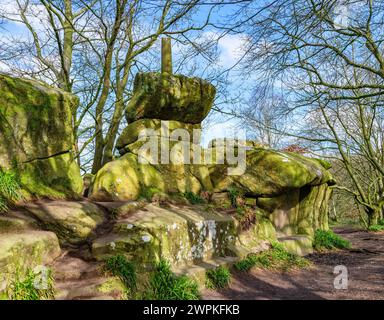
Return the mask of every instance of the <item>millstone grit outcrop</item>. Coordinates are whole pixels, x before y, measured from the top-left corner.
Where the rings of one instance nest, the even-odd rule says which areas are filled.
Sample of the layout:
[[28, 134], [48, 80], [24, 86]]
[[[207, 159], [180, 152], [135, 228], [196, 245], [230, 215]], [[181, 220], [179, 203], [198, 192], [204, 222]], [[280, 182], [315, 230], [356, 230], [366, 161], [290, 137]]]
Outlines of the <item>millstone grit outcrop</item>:
[[50, 201], [52, 202], [30, 203], [25, 205], [24, 209], [37, 218], [46, 229], [53, 231], [58, 235], [62, 242], [66, 242], [74, 244], [82, 242], [92, 235], [92, 234], [99, 225], [103, 223], [105, 219], [103, 210], [95, 204], [85, 201], [78, 202], [70, 201]]
[[158, 73], [153, 72], [149, 73], [140, 73], [136, 75], [134, 84], [133, 95], [126, 109], [126, 118], [129, 123], [143, 118], [169, 120], [174, 120], [194, 124], [198, 124], [208, 115], [213, 103], [216, 91], [215, 87], [205, 80], [198, 78], [191, 78], [181, 75], [174, 75], [166, 73]]
[[[211, 85], [200, 79], [176, 76], [167, 73], [141, 73], [136, 76], [133, 96], [127, 108], [126, 116], [128, 124], [117, 141], [116, 147], [122, 156], [101, 168], [92, 181], [89, 194], [91, 199], [99, 201], [132, 201], [144, 198], [151, 199], [157, 195], [161, 198], [167, 195], [192, 193], [198, 195], [202, 193], [209, 196], [210, 201], [219, 207], [232, 206], [235, 197], [245, 198], [258, 212], [258, 226], [268, 226], [269, 239], [281, 240], [288, 250], [301, 254], [309, 253], [312, 249], [311, 244], [315, 229], [328, 229], [327, 217], [328, 201], [333, 191], [328, 187], [336, 183], [329, 172], [330, 165], [325, 161], [306, 157], [296, 153], [273, 150], [263, 146], [254, 141], [236, 141], [232, 139], [211, 142], [208, 149], [202, 149], [197, 130], [211, 108], [215, 92]], [[248, 232], [240, 232], [234, 252], [238, 255], [251, 251], [250, 244], [254, 238], [258, 244], [261, 235]], [[244, 155], [243, 172], [233, 175], [228, 174], [229, 170], [239, 165], [228, 164], [226, 146], [229, 142], [234, 144], [234, 156]], [[135, 240], [130, 237], [115, 237], [117, 247], [133, 248]], [[95, 252], [106, 249], [111, 238], [107, 237], [94, 248]], [[169, 152], [169, 159], [177, 159], [169, 164], [161, 163], [165, 152]], [[199, 164], [193, 161], [196, 149], [201, 156]], [[246, 239], [247, 245], [241, 245], [241, 238]], [[150, 142], [155, 146], [154, 150], [148, 147]], [[136, 249], [122, 249], [134, 252]], [[168, 146], [169, 150], [164, 150], [163, 146]]]
[[9, 76], [4, 74], [0, 74], [0, 169], [17, 171], [25, 197], [36, 196], [75, 196], [81, 193], [82, 183], [79, 167], [73, 157], [74, 137], [73, 133], [72, 118], [78, 104], [78, 98], [65, 92], [47, 86], [38, 82]]
[[[202, 79], [172, 74], [170, 45], [166, 45], [168, 50], [163, 57], [163, 73], [139, 73], [135, 79], [133, 95], [126, 109], [127, 125], [116, 142], [116, 148], [120, 155], [105, 165], [94, 175], [86, 175], [83, 182], [73, 153], [74, 139], [72, 119], [79, 100], [72, 95], [36, 82], [0, 74], [0, 174], [20, 186], [22, 197], [10, 203], [17, 207], [0, 217], [0, 299], [14, 272], [41, 266], [51, 266], [56, 282], [56, 299], [120, 299], [126, 296], [127, 291], [121, 279], [105, 273], [104, 260], [122, 254], [136, 265], [140, 276], [146, 276], [156, 262], [164, 258], [170, 263], [174, 272], [195, 277], [203, 285], [206, 270], [233, 263], [248, 256], [270, 248], [274, 241], [279, 241], [288, 251], [303, 255], [311, 252], [315, 230], [328, 230], [328, 204], [335, 182], [329, 171], [330, 163], [291, 152], [273, 150], [254, 141], [215, 140], [205, 149], [201, 147], [199, 130], [213, 103], [216, 90], [213, 85]], [[233, 146], [233, 156], [239, 160], [236, 164], [228, 160], [228, 142]], [[0, 201], [5, 197], [0, 188]], [[24, 204], [21, 200], [35, 200]]]

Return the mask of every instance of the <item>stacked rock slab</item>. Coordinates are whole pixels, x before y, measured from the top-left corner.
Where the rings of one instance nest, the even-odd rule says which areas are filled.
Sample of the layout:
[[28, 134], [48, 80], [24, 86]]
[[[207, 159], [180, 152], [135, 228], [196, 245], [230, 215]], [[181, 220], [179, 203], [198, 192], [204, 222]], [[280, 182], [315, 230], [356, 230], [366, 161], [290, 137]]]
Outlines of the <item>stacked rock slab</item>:
[[[118, 159], [105, 165], [96, 175], [91, 190], [91, 198], [99, 200], [134, 200], [153, 191], [167, 193], [199, 192], [212, 189], [208, 168], [204, 165], [192, 164], [192, 160], [195, 149], [201, 149], [199, 131], [201, 127], [201, 122], [207, 115], [211, 108], [215, 94], [215, 88], [209, 83], [201, 79], [163, 73], [148, 73], [136, 75], [133, 96], [127, 108], [126, 117], [129, 123], [117, 141], [116, 146], [122, 156]], [[145, 153], [141, 151], [150, 141], [154, 141], [155, 149], [147, 149]], [[168, 152], [169, 162], [162, 160], [163, 155]], [[142, 158], [151, 159], [150, 163], [142, 163]], [[147, 131], [143, 137], [143, 130]], [[153, 156], [158, 157], [155, 161]]]
[[72, 117], [78, 104], [78, 98], [65, 92], [49, 87], [38, 82], [18, 78], [0, 74], [0, 170], [12, 170], [17, 171], [23, 191], [25, 196], [45, 196], [52, 197], [75, 196], [81, 192], [82, 184], [79, 167], [73, 157], [72, 151], [74, 143]]

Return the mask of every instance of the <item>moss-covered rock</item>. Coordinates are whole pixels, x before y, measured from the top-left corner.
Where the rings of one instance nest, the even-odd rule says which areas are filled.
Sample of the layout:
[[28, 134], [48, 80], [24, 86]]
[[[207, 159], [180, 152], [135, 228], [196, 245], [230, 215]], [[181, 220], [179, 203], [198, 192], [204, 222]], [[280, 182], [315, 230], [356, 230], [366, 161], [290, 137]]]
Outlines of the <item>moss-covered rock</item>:
[[39, 197], [58, 198], [77, 197], [81, 194], [83, 186], [83, 182], [80, 174], [80, 170], [78, 165], [71, 153], [66, 153], [44, 159], [39, 159], [19, 165], [17, 169], [19, 174], [21, 187], [26, 198], [33, 196]]
[[21, 217], [9, 216], [9, 214], [5, 215], [0, 215], [0, 234], [19, 232], [24, 230], [33, 229], [37, 226], [32, 219], [28, 219], [27, 217]]
[[228, 247], [228, 254], [238, 256], [241, 260], [252, 253], [257, 253], [269, 249], [271, 241], [277, 241], [277, 236], [276, 231], [273, 225], [269, 219], [263, 218], [258, 217], [258, 218], [255, 224], [251, 226], [248, 230], [242, 231], [238, 227], [238, 234], [236, 240], [234, 244]]
[[118, 159], [107, 164], [99, 170], [94, 179], [90, 192], [90, 197], [95, 200], [102, 201], [118, 201], [135, 200], [146, 195], [148, 191], [155, 189], [161, 193], [183, 193], [189, 191], [197, 194], [201, 191], [213, 188], [210, 182], [208, 169], [202, 165], [163, 164], [155, 165], [139, 163], [138, 156], [132, 153], [128, 153]]
[[167, 259], [174, 266], [217, 256], [224, 256], [227, 246], [234, 242], [236, 234], [235, 227], [235, 221], [228, 215], [204, 211], [202, 207], [194, 206], [181, 206], [173, 205], [163, 208], [150, 204], [139, 210], [135, 214], [117, 220], [112, 234], [95, 240], [92, 246], [92, 252], [97, 259], [104, 259], [112, 255], [123, 254], [135, 262], [144, 263], [152, 263], [161, 259]]
[[12, 161], [23, 162], [52, 156], [72, 149], [73, 145], [72, 114], [78, 104], [78, 98], [70, 94], [64, 92], [44, 85], [38, 82], [17, 78], [2, 74], [0, 74], [0, 163], [10, 165]]
[[[150, 129], [154, 130], [152, 135], [150, 131], [145, 135], [149, 138], [140, 140], [141, 144], [148, 141], [151, 136], [155, 136], [158, 137], [163, 136], [166, 134], [170, 136], [170, 141], [178, 141], [180, 140], [193, 142], [193, 129], [201, 129], [201, 124], [190, 124], [178, 121], [169, 120], [171, 121], [156, 119], [141, 119], [129, 124], [123, 131], [116, 143], [116, 149], [119, 149], [120, 154], [124, 154], [128, 151], [132, 151], [133, 147], [126, 149], [125, 148], [129, 145], [133, 144], [139, 140], [139, 136], [142, 131], [146, 129]], [[184, 139], [184, 136], [178, 137], [176, 129], [183, 129], [187, 131], [189, 135], [188, 139]], [[163, 129], [168, 128], [168, 133], [163, 132], [162, 127], [163, 123]], [[201, 141], [196, 141], [197, 144]]]
[[260, 149], [256, 149], [246, 152], [246, 168], [244, 174], [228, 176], [227, 173], [228, 165], [210, 165], [210, 175], [215, 191], [220, 192], [228, 190], [232, 185], [242, 190], [245, 195], [257, 197], [275, 197], [293, 189], [298, 189], [307, 185], [320, 185], [332, 181], [332, 176], [320, 163], [315, 160], [292, 153], [286, 153], [272, 150]]
[[278, 239], [281, 244], [283, 245], [284, 249], [290, 253], [295, 254], [300, 256], [304, 256], [313, 253], [312, 240], [312, 238], [306, 235], [294, 235], [296, 236], [291, 236], [283, 237]]
[[31, 203], [24, 206], [25, 209], [31, 213], [48, 229], [55, 232], [59, 236], [62, 241], [76, 244], [85, 240], [93, 233], [97, 226], [101, 224], [104, 220], [104, 212], [96, 205], [92, 203], [84, 201], [80, 202], [60, 201], [51, 201], [53, 202]]
[[8, 275], [12, 274], [17, 267], [23, 270], [28, 267], [32, 268], [39, 265], [45, 265], [50, 263], [59, 256], [61, 252], [57, 236], [53, 232], [28, 230], [20, 232], [0, 234], [0, 284], [7, 280]]
[[199, 78], [191, 78], [181, 75], [176, 75], [156, 73], [138, 73], [135, 78], [133, 95], [126, 109], [126, 118], [129, 123], [139, 119], [146, 118], [181, 121], [187, 123], [198, 124], [207, 116], [212, 106], [216, 91], [215, 87], [209, 83]]
[[21, 178], [21, 185], [26, 195], [50, 197], [55, 196], [69, 196], [78, 195], [81, 191], [81, 187], [79, 187], [80, 173], [79, 169], [71, 154], [74, 142], [72, 118], [78, 104], [78, 97], [35, 81], [27, 80], [0, 74], [0, 168], [12, 168], [18, 170]]

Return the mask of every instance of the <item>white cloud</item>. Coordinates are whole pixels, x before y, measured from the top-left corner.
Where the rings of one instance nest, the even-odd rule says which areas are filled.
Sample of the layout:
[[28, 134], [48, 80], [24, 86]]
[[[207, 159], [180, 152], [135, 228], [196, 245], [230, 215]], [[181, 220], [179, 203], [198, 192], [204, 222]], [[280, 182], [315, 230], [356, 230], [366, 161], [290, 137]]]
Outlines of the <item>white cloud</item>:
[[234, 66], [244, 54], [245, 45], [247, 41], [247, 36], [244, 34], [239, 34], [233, 35], [229, 34], [222, 36], [216, 32], [208, 31], [204, 33], [202, 38], [214, 40], [218, 39], [219, 59], [218, 64], [224, 68], [228, 68]]
[[203, 147], [207, 147], [210, 141], [214, 139], [221, 138], [235, 138], [246, 139], [245, 135], [239, 128], [239, 121], [234, 119], [224, 121], [224, 119], [220, 119], [223, 121], [206, 127], [203, 127], [201, 144]]
[[219, 40], [219, 49], [221, 50], [220, 59], [220, 63], [225, 67], [230, 67], [236, 64], [241, 57], [244, 53], [244, 48], [246, 41], [246, 37], [241, 34], [239, 35], [227, 35]]

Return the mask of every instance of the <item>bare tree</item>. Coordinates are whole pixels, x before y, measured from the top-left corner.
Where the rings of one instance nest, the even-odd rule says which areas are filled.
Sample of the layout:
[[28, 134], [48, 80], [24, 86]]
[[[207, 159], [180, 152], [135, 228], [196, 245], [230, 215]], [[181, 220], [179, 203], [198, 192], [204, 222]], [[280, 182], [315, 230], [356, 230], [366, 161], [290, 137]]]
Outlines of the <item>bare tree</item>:
[[368, 216], [368, 224], [375, 224], [383, 214], [384, 202], [383, 180], [384, 176], [384, 155], [382, 123], [384, 86], [383, 26], [384, 12], [384, 1], [289, 0], [272, 1], [261, 3], [255, 1], [244, 9], [242, 20], [234, 28], [245, 30], [249, 36], [249, 43], [244, 70], [257, 75], [260, 81], [274, 86], [278, 83], [285, 102], [285, 112], [295, 124], [287, 134], [303, 141], [335, 158], [342, 163], [353, 185], [339, 187], [352, 194], [358, 204], [362, 206]]
[[[95, 173], [104, 164], [113, 158], [115, 141], [122, 121], [125, 107], [130, 98], [132, 81], [135, 73], [140, 70], [152, 70], [159, 65], [150, 50], [162, 35], [166, 35], [189, 46], [184, 59], [189, 59], [195, 55], [203, 56], [211, 47], [204, 48], [203, 42], [198, 39], [204, 28], [209, 25], [213, 10], [226, 2], [225, 0], [210, 4], [200, 0], [166, 0], [162, 1], [142, 0], [96, 0], [92, 1], [78, 0], [17, 0], [16, 10], [7, 13], [7, 6], [0, 10], [0, 16], [7, 21], [22, 23], [29, 34], [28, 38], [18, 39], [10, 31], [0, 44], [5, 54], [2, 62], [7, 65], [11, 73], [39, 79], [78, 95], [81, 103], [79, 109], [73, 111], [73, 123], [76, 141], [74, 148], [80, 162], [80, 156], [87, 154], [92, 158], [92, 172]], [[83, 159], [89, 165], [89, 156]], [[14, 8], [12, 0], [7, 2]], [[200, 19], [192, 19], [198, 15]]]

